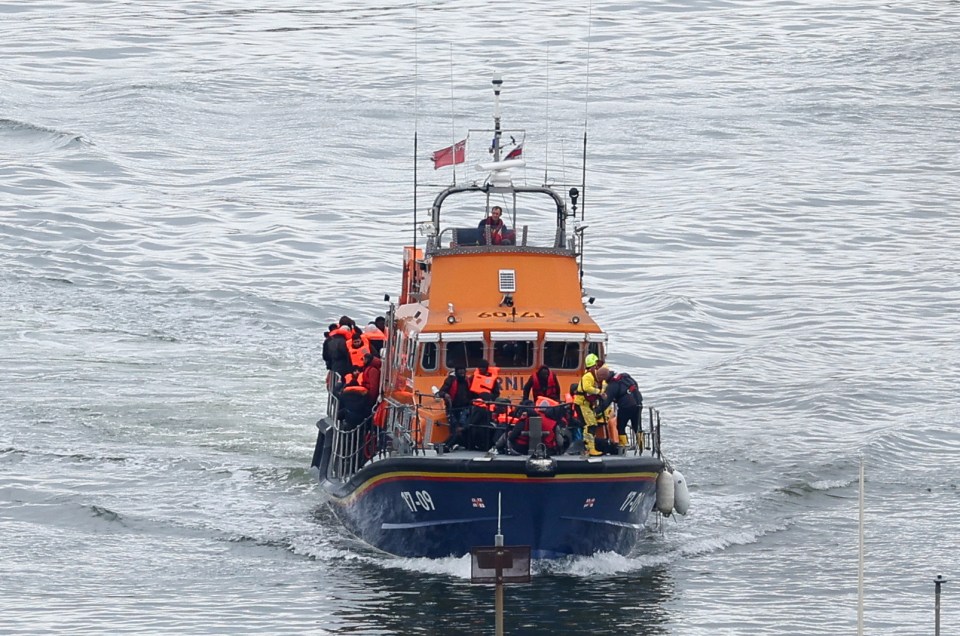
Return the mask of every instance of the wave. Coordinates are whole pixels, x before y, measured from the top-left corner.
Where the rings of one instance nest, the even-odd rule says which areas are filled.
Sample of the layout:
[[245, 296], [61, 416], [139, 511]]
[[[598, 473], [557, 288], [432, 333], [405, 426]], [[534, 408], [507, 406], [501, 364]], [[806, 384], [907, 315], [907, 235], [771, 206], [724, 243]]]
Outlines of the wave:
[[5, 152], [10, 152], [15, 149], [28, 150], [51, 150], [73, 146], [80, 147], [94, 146], [93, 142], [82, 135], [57, 129], [6, 118], [0, 118], [0, 137], [5, 147]]

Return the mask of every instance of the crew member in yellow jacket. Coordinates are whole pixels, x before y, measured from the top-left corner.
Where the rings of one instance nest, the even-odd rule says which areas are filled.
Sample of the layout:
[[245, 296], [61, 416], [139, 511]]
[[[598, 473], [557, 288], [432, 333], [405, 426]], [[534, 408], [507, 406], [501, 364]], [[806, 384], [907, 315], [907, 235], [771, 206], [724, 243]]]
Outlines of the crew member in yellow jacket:
[[594, 408], [599, 401], [604, 385], [598, 378], [597, 373], [599, 365], [599, 360], [596, 354], [591, 353], [586, 356], [585, 361], [586, 369], [577, 387], [574, 401], [579, 407], [584, 423], [583, 436], [585, 448], [589, 455], [594, 456], [604, 454], [596, 449], [594, 435], [598, 422]]

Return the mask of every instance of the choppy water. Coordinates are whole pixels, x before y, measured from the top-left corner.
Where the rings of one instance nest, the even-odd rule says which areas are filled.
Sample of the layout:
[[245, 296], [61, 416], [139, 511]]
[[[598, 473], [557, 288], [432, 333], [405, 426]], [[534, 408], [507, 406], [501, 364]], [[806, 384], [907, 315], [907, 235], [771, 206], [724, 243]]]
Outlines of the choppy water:
[[[856, 631], [858, 457], [867, 465], [866, 623], [869, 634], [933, 633], [933, 575], [959, 576], [960, 232], [960, 6], [951, 2], [549, 2], [289, 3], [272, 8], [237, 1], [0, 3], [0, 617], [1, 633], [288, 633], [423, 634], [492, 632], [492, 591], [470, 586], [467, 559], [421, 561], [386, 558], [346, 539], [324, 508], [309, 470], [315, 419], [322, 407], [320, 341], [324, 325], [344, 312], [367, 320], [382, 312], [381, 294], [398, 290], [400, 247], [411, 238], [413, 130], [424, 156], [467, 128], [489, 126], [491, 72], [505, 74], [504, 118], [526, 130], [531, 181], [541, 173], [549, 138], [552, 178], [577, 179], [585, 112], [589, 122], [587, 287], [598, 299], [592, 313], [611, 334], [613, 364], [642, 378], [644, 394], [666, 413], [665, 444], [693, 488], [693, 514], [650, 534], [642, 551], [627, 559], [607, 555], [543, 565], [531, 585], [508, 588], [508, 634], [836, 634]], [[960, 602], [950, 583], [943, 589], [945, 634], [960, 625]], [[422, 182], [446, 180], [421, 159]], [[421, 208], [434, 192], [421, 186]]]

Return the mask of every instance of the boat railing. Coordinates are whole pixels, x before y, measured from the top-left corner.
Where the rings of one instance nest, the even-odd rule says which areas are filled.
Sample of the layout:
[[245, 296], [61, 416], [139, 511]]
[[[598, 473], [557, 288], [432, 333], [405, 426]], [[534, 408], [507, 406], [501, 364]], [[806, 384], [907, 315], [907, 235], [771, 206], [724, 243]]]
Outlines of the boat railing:
[[634, 446], [638, 451], [643, 450], [647, 450], [660, 459], [661, 455], [661, 414], [659, 410], [653, 407], [647, 407], [647, 427], [644, 431], [643, 422], [643, 415], [641, 411], [641, 418], [639, 435], [635, 435], [631, 430], [630, 434], [640, 438], [633, 440]]
[[571, 237], [569, 243], [564, 240], [564, 233], [561, 228], [557, 228], [549, 244], [533, 245], [530, 240], [530, 233], [527, 224], [519, 227], [511, 242], [498, 245], [490, 244], [489, 237], [484, 237], [477, 227], [446, 227], [439, 234], [428, 239], [426, 250], [426, 254], [441, 253], [450, 250], [468, 250], [472, 253], [512, 251], [519, 250], [541, 252], [554, 252], [558, 250], [567, 253], [576, 250]]
[[[390, 457], [427, 454], [432, 447], [427, 434], [432, 427], [424, 422], [432, 417], [428, 412], [435, 409], [428, 405], [401, 403], [387, 399], [383, 421], [380, 425], [374, 424], [372, 416], [359, 425], [352, 426], [341, 420], [331, 418], [332, 447], [328, 475], [328, 479], [346, 481], [367, 464]], [[640, 431], [628, 429], [627, 435], [635, 454], [647, 452], [661, 459], [661, 412], [653, 407], [648, 407], [645, 415], [641, 412]], [[337, 404], [334, 397], [332, 403]]]
[[333, 439], [330, 462], [328, 472], [328, 478], [333, 479], [346, 480], [360, 469], [366, 461], [363, 456], [366, 426], [361, 425], [348, 430], [342, 421], [337, 421], [333, 428]]

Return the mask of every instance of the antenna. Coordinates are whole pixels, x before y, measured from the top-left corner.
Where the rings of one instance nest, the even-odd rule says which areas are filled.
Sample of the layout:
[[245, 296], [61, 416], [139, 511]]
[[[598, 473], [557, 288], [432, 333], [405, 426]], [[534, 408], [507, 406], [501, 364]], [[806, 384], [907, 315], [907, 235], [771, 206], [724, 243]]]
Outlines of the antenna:
[[582, 181], [581, 185], [583, 190], [581, 202], [581, 221], [585, 221], [585, 201], [586, 179], [586, 160], [588, 111], [589, 99], [590, 61], [592, 33], [592, 0], [590, 0], [588, 12], [588, 25], [585, 86], [584, 107], [584, 123], [583, 146], [582, 169]]
[[503, 82], [502, 78], [500, 74], [493, 75], [492, 83], [494, 88], [495, 102], [494, 121], [495, 125], [494, 134], [493, 146], [492, 150], [494, 155], [494, 161], [499, 163], [500, 159], [501, 120], [500, 94]]

